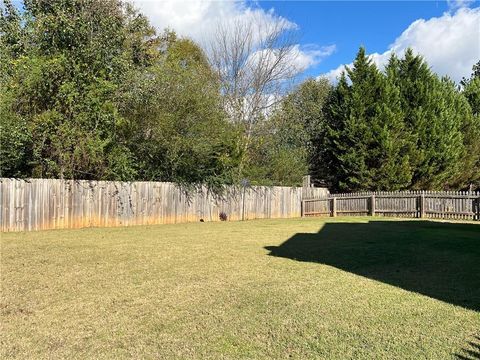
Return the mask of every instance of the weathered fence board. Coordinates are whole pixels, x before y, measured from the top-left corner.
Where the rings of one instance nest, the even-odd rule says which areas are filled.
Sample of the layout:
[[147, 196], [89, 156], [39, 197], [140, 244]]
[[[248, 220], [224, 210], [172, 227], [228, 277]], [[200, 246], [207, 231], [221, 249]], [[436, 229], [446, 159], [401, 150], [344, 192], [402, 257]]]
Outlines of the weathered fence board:
[[402, 192], [368, 192], [337, 194], [332, 194], [322, 199], [303, 199], [303, 216], [319, 216], [356, 215], [363, 216], [367, 215], [405, 217], [432, 218], [447, 219], [480, 220], [480, 192], [430, 191], [406, 191]]
[[[1, 231], [24, 231], [50, 229], [121, 226], [159, 224], [203, 221], [218, 221], [220, 212], [226, 212], [228, 220], [301, 217], [301, 202], [305, 189], [298, 187], [264, 187], [256, 186], [243, 189], [236, 187], [226, 187], [223, 196], [218, 196], [205, 189], [187, 192], [173, 183], [151, 182], [121, 182], [47, 179], [33, 179], [25, 180], [0, 178], [0, 194], [1, 202], [0, 217]], [[329, 191], [323, 188], [308, 188], [308, 195], [315, 197], [326, 197]]]

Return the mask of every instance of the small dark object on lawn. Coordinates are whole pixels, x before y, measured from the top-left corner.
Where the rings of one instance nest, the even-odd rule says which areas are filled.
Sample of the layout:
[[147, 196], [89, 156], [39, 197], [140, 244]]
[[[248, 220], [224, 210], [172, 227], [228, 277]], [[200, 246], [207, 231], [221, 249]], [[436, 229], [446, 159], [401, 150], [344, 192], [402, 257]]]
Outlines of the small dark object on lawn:
[[200, 222], [204, 222], [204, 219], [202, 218], [201, 217]]
[[228, 217], [226, 213], [225, 212], [221, 212], [219, 215], [220, 220], [223, 221], [227, 221]]

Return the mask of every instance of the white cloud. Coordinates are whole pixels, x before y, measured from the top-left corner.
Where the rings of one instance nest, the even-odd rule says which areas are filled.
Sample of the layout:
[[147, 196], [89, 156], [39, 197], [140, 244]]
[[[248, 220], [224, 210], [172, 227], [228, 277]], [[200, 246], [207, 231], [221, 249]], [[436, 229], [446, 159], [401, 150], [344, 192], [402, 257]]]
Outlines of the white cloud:
[[263, 23], [268, 25], [280, 21], [287, 23], [292, 28], [297, 26], [286, 19], [276, 15], [273, 10], [266, 11], [261, 8], [253, 8], [246, 5], [244, 1], [193, 0], [132, 0], [135, 5], [148, 17], [153, 25], [160, 31], [168, 27], [173, 29], [182, 36], [187, 36], [200, 43], [202, 43], [209, 39], [214, 33], [216, 29], [218, 21], [227, 22], [246, 21], [250, 18], [255, 17], [261, 18]]
[[468, 7], [476, 1], [474, 0], [447, 0], [447, 2], [449, 9], [454, 11], [460, 8], [467, 7]]
[[[238, 21], [247, 23], [252, 18], [258, 18], [267, 28], [281, 22], [289, 29], [298, 29], [297, 25], [289, 20], [276, 14], [273, 9], [267, 10], [247, 4], [245, 0], [228, 1], [208, 0], [129, 0], [146, 15], [154, 26], [160, 31], [166, 28], [170, 28], [176, 31], [179, 35], [190, 37], [205, 48], [215, 34], [219, 21], [223, 24], [232, 24]], [[317, 47], [312, 45], [308, 46], [296, 45], [295, 52], [299, 55], [295, 57], [294, 66], [300, 69], [304, 69], [317, 64], [324, 58], [329, 55], [335, 50], [335, 46]]]
[[334, 53], [336, 49], [335, 45], [324, 46], [318, 47], [320, 46], [310, 45], [302, 47], [300, 45], [296, 45], [293, 52], [295, 55], [295, 60], [294, 62], [299, 70], [302, 71], [312, 66], [317, 65], [320, 61]]
[[[442, 76], [447, 75], [458, 82], [464, 76], [470, 75], [472, 66], [480, 59], [480, 8], [472, 9], [461, 7], [454, 14], [444, 13], [441, 17], [437, 17], [426, 20], [420, 19], [414, 22], [390, 45], [388, 50], [381, 54], [375, 53], [370, 55], [372, 60], [381, 68], [386, 64], [392, 52], [400, 56], [410, 46], [415, 52], [421, 54], [435, 72]], [[333, 81], [339, 76], [344, 67], [343, 65], [322, 75]]]
[[[302, 46], [298, 44], [295, 44], [288, 53], [288, 57], [280, 62], [291, 68], [292, 73], [297, 73], [305, 71], [306, 69], [319, 63], [323, 59], [331, 55], [336, 50], [336, 45], [324, 46], [321, 47], [313, 45]], [[271, 50], [265, 49], [253, 53], [247, 61], [255, 64], [260, 61], [264, 63], [271, 63], [278, 62], [278, 54], [276, 49]], [[256, 66], [252, 66], [253, 69]]]

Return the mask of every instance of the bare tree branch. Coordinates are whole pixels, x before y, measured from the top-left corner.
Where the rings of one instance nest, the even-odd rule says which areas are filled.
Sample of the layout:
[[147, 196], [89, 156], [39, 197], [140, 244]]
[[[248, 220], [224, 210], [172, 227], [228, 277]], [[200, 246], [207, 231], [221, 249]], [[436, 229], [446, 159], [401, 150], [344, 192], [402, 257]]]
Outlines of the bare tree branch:
[[270, 20], [254, 15], [247, 19], [238, 19], [231, 23], [219, 22], [215, 37], [210, 43], [207, 49], [212, 66], [220, 79], [223, 96], [224, 106], [232, 121], [244, 127], [244, 150], [248, 149], [251, 137], [258, 122], [265, 117], [271, 108], [277, 104], [281, 97], [292, 85], [292, 80], [303, 70], [294, 64], [299, 51], [295, 48], [296, 38], [294, 25], [281, 18]]

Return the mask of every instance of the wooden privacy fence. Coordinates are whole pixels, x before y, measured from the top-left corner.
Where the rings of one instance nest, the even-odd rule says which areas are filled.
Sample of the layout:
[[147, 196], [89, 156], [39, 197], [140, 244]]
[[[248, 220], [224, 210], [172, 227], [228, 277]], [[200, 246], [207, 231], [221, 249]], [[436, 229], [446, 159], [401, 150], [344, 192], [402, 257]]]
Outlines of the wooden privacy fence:
[[24, 231], [50, 229], [75, 228], [97, 226], [101, 227], [158, 224], [203, 221], [218, 221], [220, 212], [225, 212], [229, 220], [301, 217], [301, 201], [306, 190], [309, 196], [324, 197], [328, 195], [328, 190], [323, 188], [311, 188], [307, 190], [300, 187], [265, 187], [255, 186], [244, 189], [236, 187], [226, 187], [223, 196], [215, 195], [204, 188], [188, 192], [173, 183], [155, 182], [119, 182], [76, 180], [38, 179], [25, 180], [0, 178], [0, 194], [1, 204], [0, 217], [1, 231]]
[[480, 192], [460, 192], [448, 191], [444, 192], [426, 191], [408, 191], [404, 192], [367, 192], [330, 195], [322, 199], [303, 199], [302, 204], [302, 216], [330, 216], [349, 215], [354, 216], [358, 215], [406, 217], [421, 218], [455, 219], [472, 220], [480, 220]]

